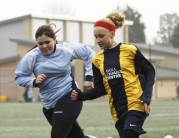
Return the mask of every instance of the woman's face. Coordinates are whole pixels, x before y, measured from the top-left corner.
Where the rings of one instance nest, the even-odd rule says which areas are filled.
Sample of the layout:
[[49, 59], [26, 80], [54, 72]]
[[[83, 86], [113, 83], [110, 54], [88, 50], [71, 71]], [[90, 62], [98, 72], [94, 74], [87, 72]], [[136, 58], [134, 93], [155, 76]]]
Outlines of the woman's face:
[[113, 45], [114, 41], [113, 39], [115, 35], [114, 35], [115, 33], [114, 32], [107, 29], [103, 27], [99, 27], [97, 26], [95, 27], [94, 28], [94, 35], [96, 39], [96, 41], [98, 45], [101, 49], [107, 48], [111, 48]]
[[56, 38], [54, 38], [54, 39], [47, 36], [43, 34], [42, 36], [37, 37], [36, 42], [37, 40], [37, 44], [39, 48], [44, 55], [48, 55], [52, 54], [54, 50], [54, 46], [56, 43]]

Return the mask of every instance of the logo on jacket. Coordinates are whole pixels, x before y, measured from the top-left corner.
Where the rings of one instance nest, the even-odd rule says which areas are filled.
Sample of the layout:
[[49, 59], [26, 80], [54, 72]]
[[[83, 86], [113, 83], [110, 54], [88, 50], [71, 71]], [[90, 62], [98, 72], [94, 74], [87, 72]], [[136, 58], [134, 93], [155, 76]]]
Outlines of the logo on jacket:
[[117, 68], [109, 68], [111, 69], [107, 69], [106, 72], [107, 79], [109, 80], [117, 78], [120, 78], [122, 73], [122, 71], [120, 70], [115, 69]]
[[47, 61], [43, 58], [39, 58], [38, 57], [37, 62], [44, 62]]

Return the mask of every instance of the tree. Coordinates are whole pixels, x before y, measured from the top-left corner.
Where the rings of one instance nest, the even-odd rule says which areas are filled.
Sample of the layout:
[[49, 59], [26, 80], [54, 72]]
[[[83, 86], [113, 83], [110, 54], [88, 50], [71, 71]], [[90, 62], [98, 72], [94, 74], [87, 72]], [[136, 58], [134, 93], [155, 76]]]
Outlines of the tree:
[[170, 41], [173, 46], [174, 47], [179, 48], [179, 22], [176, 27], [174, 29], [173, 35], [171, 37]]
[[43, 12], [46, 13], [53, 14], [68, 15], [74, 15], [75, 13], [72, 7], [72, 5], [70, 5], [70, 4], [58, 1], [51, 2], [51, 0], [48, 5], [43, 8]]
[[138, 11], [134, 11], [132, 8], [127, 5], [127, 8], [122, 12], [125, 14], [126, 20], [131, 20], [133, 21], [133, 25], [131, 26], [129, 26], [129, 42], [144, 43], [146, 42], [146, 38], [144, 30], [145, 30], [145, 24], [140, 21], [140, 20], [142, 16]]
[[160, 16], [160, 26], [157, 37], [155, 40], [155, 43], [160, 44], [170, 44], [170, 40], [174, 32], [174, 28], [176, 27], [179, 22], [179, 16], [178, 18], [177, 14], [173, 13], [174, 14], [165, 14]]

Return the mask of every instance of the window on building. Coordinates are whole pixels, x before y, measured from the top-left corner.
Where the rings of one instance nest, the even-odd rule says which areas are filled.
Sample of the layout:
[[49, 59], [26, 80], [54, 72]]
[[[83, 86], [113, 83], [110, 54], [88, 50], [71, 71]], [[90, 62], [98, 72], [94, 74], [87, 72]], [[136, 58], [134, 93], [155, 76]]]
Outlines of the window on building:
[[83, 37], [82, 35], [83, 39], [83, 43], [87, 44], [85, 45], [95, 46], [95, 39], [93, 33], [94, 23], [84, 23], [83, 26]]
[[79, 22], [74, 22], [71, 21], [67, 22], [67, 28], [64, 29], [67, 29], [67, 41], [74, 41], [79, 42], [80, 40], [80, 31]]

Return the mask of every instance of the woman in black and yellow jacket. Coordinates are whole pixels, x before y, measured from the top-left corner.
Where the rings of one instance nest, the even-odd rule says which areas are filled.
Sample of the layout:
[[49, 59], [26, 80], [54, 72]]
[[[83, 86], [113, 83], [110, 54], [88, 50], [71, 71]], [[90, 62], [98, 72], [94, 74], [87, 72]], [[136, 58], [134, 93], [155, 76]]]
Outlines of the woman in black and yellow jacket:
[[136, 46], [131, 44], [116, 43], [114, 39], [116, 29], [121, 28], [124, 24], [125, 17], [119, 11], [115, 11], [106, 16], [106, 18], [100, 20], [95, 23], [94, 28], [94, 35], [96, 39], [97, 44], [102, 50], [94, 56], [92, 62], [94, 78], [94, 88], [88, 90], [84, 92], [74, 90], [71, 95], [71, 99], [81, 101], [94, 99], [107, 94], [109, 98], [109, 103], [112, 117], [116, 123], [115, 126], [119, 134], [120, 138], [139, 138], [143, 124], [150, 111], [150, 105], [152, 93], [153, 86], [155, 78], [155, 72], [154, 68], [151, 63], [147, 60]]

